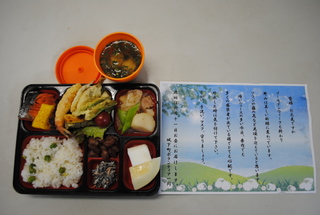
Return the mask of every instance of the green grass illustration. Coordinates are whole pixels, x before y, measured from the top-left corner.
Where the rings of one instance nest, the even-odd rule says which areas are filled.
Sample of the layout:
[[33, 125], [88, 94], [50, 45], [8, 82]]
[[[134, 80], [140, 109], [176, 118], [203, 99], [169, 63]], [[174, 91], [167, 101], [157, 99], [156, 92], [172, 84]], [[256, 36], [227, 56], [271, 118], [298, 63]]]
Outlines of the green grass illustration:
[[[181, 162], [177, 164], [162, 165], [162, 177], [167, 179], [167, 184], [169, 184], [164, 191], [180, 191], [189, 192], [202, 191], [221, 192], [236, 191], [240, 192], [247, 191], [306, 191], [314, 190], [313, 180], [314, 176], [314, 171], [313, 167], [305, 166], [289, 166], [283, 167], [263, 173], [259, 174], [259, 180], [256, 180], [256, 176], [246, 177], [240, 175], [232, 174], [231, 175], [227, 172], [203, 165], [190, 162]], [[169, 177], [166, 173], [170, 172]], [[176, 176], [173, 174], [177, 173]]]
[[[313, 178], [314, 174], [313, 167], [305, 166], [287, 166], [285, 167], [281, 167], [277, 169], [269, 171], [268, 172], [259, 174], [259, 178], [261, 181], [265, 181], [269, 183], [277, 183], [279, 182], [284, 183], [289, 180], [292, 181], [302, 182], [304, 178]], [[256, 178], [253, 176], [249, 178]]]
[[[213, 184], [219, 178], [229, 179], [230, 183], [236, 183], [240, 182], [240, 183], [244, 182], [250, 178], [240, 176], [238, 175], [232, 175], [232, 179], [230, 180], [230, 178], [229, 173], [224, 171], [220, 170], [207, 166], [195, 163], [189, 162], [179, 162], [176, 167], [179, 171], [177, 177], [177, 182], [183, 181], [185, 183], [193, 184], [200, 181], [207, 180], [208, 185], [209, 184]], [[163, 172], [167, 172], [167, 165], [162, 165]], [[172, 174], [174, 171], [175, 165], [172, 164], [171, 170]]]

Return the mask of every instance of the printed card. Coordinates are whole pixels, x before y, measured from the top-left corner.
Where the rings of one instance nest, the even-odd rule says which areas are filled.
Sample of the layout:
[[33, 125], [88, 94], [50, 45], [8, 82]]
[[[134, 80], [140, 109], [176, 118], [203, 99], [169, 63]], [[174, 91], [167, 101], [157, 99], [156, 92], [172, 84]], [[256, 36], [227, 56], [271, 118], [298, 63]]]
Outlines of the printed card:
[[183, 194], [187, 193], [202, 194], [227, 193], [269, 193], [292, 192], [299, 193], [304, 192], [311, 193], [315, 192], [315, 166], [311, 128], [311, 122], [306, 85], [219, 84], [207, 83], [173, 82], [160, 82], [161, 97], [161, 153], [162, 157], [160, 194]]

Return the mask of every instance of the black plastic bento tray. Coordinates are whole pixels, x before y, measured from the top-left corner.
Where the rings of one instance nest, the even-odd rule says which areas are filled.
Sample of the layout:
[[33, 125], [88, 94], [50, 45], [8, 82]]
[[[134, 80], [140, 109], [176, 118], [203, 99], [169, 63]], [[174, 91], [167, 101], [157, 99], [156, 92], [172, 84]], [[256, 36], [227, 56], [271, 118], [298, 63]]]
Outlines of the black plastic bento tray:
[[[105, 189], [93, 189], [90, 183], [91, 179], [89, 178], [91, 174], [90, 163], [91, 159], [88, 155], [88, 150], [84, 143], [82, 143], [83, 155], [83, 174], [79, 182], [79, 186], [76, 188], [59, 187], [61, 188], [35, 188], [22, 180], [21, 172], [23, 167], [24, 160], [22, 156], [23, 151], [26, 144], [32, 137], [53, 136], [64, 138], [57, 130], [43, 131], [45, 130], [30, 129], [30, 126], [27, 126], [25, 121], [19, 119], [18, 123], [16, 143], [15, 158], [14, 168], [13, 187], [18, 193], [25, 194], [37, 194], [80, 195], [120, 196], [122, 195], [131, 196], [150, 196], [155, 194], [158, 192], [160, 185], [160, 173], [157, 174], [156, 178], [145, 187], [139, 190], [135, 190], [128, 186], [131, 182], [127, 177], [127, 172], [128, 164], [124, 164], [124, 159], [128, 163], [128, 159], [125, 151], [127, 144], [144, 143], [150, 144], [154, 150], [151, 154], [152, 157], [156, 157], [160, 156], [160, 116], [159, 103], [160, 95], [158, 87], [152, 84], [132, 84], [102, 84], [103, 87], [111, 93], [113, 99], [116, 99], [117, 94], [125, 90], [135, 89], [150, 90], [153, 92], [156, 98], [156, 129], [152, 134], [140, 135], [122, 135], [117, 132], [113, 123], [107, 131], [106, 134], [114, 135], [118, 136], [120, 141], [118, 158], [116, 159], [117, 165], [117, 177], [118, 179], [115, 186]], [[22, 92], [20, 108], [25, 100], [28, 93], [35, 91], [43, 91], [52, 90], [58, 93], [60, 97], [72, 84], [32, 84], [25, 87]], [[111, 115], [114, 120], [115, 118], [115, 110], [112, 110]]]

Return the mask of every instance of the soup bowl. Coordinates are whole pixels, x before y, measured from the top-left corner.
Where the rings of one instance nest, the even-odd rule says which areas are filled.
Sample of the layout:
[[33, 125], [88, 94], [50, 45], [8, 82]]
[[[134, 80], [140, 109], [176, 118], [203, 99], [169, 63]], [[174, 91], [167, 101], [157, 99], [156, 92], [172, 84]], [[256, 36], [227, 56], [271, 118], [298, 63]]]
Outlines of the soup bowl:
[[[102, 76], [112, 81], [119, 82], [128, 82], [133, 80], [137, 77], [141, 70], [143, 66], [145, 58], [145, 54], [143, 45], [142, 44], [138, 38], [133, 35], [129, 33], [123, 32], [116, 32], [108, 35], [102, 38], [97, 44], [94, 51], [94, 63], [97, 69]], [[137, 48], [141, 56], [141, 59], [139, 56], [140, 62], [141, 63], [137, 63], [136, 68], [136, 69], [131, 72], [127, 75], [117, 77], [113, 75], [107, 74], [106, 68], [101, 65], [103, 65], [101, 60], [106, 57], [111, 57], [107, 55], [112, 55], [112, 53], [105, 50], [112, 45], [109, 44], [113, 44], [121, 41], [126, 43], [129, 42], [128, 44], [135, 44], [131, 46], [135, 48]], [[110, 63], [117, 62], [112, 60], [108, 60], [109, 64]], [[123, 71], [119, 70], [118, 70], [120, 74]]]

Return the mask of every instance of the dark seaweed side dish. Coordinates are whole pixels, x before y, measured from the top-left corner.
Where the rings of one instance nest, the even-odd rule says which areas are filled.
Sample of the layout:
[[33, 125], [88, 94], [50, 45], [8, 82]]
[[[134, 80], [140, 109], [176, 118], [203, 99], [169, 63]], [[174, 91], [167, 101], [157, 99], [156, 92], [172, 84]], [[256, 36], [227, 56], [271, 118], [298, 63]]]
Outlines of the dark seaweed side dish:
[[121, 78], [126, 77], [132, 74], [139, 66], [141, 62], [141, 53], [137, 46], [133, 42], [122, 40], [118, 40], [120, 41], [115, 41], [108, 44], [104, 49], [101, 54], [100, 59], [100, 63], [101, 67], [106, 75], [115, 78]]

